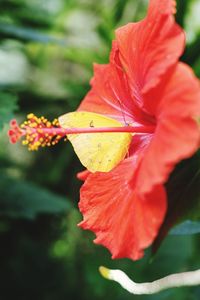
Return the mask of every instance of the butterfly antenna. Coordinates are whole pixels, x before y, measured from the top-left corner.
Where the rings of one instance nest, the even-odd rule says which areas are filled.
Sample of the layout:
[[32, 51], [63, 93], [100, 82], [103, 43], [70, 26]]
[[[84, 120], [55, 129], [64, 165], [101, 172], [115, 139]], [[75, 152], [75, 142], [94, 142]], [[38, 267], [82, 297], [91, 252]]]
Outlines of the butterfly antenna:
[[[129, 126], [129, 124], [130, 123], [126, 122], [126, 120], [123, 108], [123, 104], [118, 98], [117, 100], [120, 106], [121, 111], [123, 118], [123, 120], [126, 126]], [[129, 149], [128, 147], [127, 152], [127, 157], [129, 157], [130, 156]]]
[[126, 126], [129, 126], [129, 124], [130, 123], [126, 122], [126, 120], [124, 112], [123, 103], [118, 99], [117, 98], [118, 103], [119, 103], [122, 115], [123, 119], [124, 122]]

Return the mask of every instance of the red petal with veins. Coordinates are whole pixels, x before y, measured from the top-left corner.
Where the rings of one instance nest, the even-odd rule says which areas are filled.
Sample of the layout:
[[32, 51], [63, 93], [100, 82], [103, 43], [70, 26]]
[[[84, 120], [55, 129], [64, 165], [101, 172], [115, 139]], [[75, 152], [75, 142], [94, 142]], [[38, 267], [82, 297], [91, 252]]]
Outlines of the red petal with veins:
[[83, 214], [84, 220], [79, 224], [82, 228], [92, 230], [97, 236], [94, 242], [98, 244], [102, 244], [110, 250], [112, 254], [112, 258], [120, 258], [125, 257], [137, 260], [143, 256], [143, 250], [150, 245], [156, 236], [165, 216], [166, 208], [166, 197], [164, 188], [161, 186], [154, 186], [153, 190], [147, 195], [142, 195], [137, 193], [137, 189], [130, 183], [133, 175], [133, 161], [127, 160], [117, 167], [112, 172], [106, 173], [96, 173], [89, 176], [81, 189], [81, 199], [79, 204], [80, 210]]
[[130, 86], [132, 93], [142, 107], [144, 106], [142, 95], [154, 87], [160, 82], [161, 78], [168, 70], [171, 67], [175, 64], [182, 53], [184, 48], [185, 40], [184, 34], [182, 30], [175, 22], [172, 12], [174, 6], [173, 1], [165, 0], [151, 0], [147, 17], [139, 23], [131, 23], [120, 28], [116, 32], [117, 42], [119, 49], [121, 62], [124, 69], [128, 76]]
[[149, 5], [148, 13], [148, 17], [152, 19], [156, 18], [159, 14], [163, 14], [171, 15], [176, 13], [176, 0], [150, 0]]
[[90, 92], [86, 96], [83, 100], [78, 110], [86, 111], [90, 111], [98, 113], [103, 114], [116, 119], [123, 122], [125, 118], [128, 123], [132, 120], [132, 116], [131, 109], [133, 105], [131, 99], [127, 85], [127, 83], [120, 74], [120, 70], [117, 70], [115, 66], [107, 65], [102, 65], [94, 64], [94, 77], [91, 81], [92, 88]]
[[86, 96], [83, 100], [78, 110], [95, 112], [101, 114], [106, 115], [119, 121], [125, 124], [132, 124], [135, 126], [139, 126], [141, 125], [146, 126], [150, 126], [154, 125], [152, 117], [148, 115], [138, 107], [137, 103], [134, 102], [131, 96], [126, 75], [122, 69], [118, 60], [118, 51], [115, 46], [115, 43], [113, 43], [113, 50], [111, 54], [114, 63], [107, 65], [94, 65], [94, 77], [91, 81], [92, 89]]
[[173, 75], [163, 91], [162, 100], [155, 109], [157, 124], [156, 130], [154, 136], [145, 151], [138, 167], [138, 172], [137, 183], [142, 193], [144, 192], [150, 191], [154, 185], [166, 182], [170, 173], [178, 162], [193, 155], [199, 146], [200, 140], [200, 129], [195, 118], [200, 116], [200, 85], [199, 80], [196, 79], [191, 69], [186, 64], [179, 63]]
[[91, 173], [91, 171], [90, 173], [87, 169], [83, 171], [78, 173], [77, 176], [78, 179], [82, 181], [85, 181], [87, 178]]

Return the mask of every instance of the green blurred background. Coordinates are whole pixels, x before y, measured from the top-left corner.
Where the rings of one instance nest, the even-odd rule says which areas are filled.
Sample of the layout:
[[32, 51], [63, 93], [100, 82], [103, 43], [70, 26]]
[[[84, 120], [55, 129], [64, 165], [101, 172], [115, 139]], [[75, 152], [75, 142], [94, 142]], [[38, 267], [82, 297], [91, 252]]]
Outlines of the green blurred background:
[[[157, 299], [196, 300], [200, 299], [200, 287], [169, 290], [153, 296], [134, 296], [129, 294], [116, 284], [105, 280], [99, 274], [98, 269], [100, 265], [122, 269], [137, 281], [152, 280], [170, 273], [198, 268], [200, 261], [199, 251], [200, 243], [198, 235], [188, 236], [183, 235], [177, 236], [169, 235], [152, 260], [150, 251], [146, 252], [145, 258], [138, 262], [123, 259], [116, 261], [111, 260], [109, 252], [101, 246], [95, 246], [92, 242], [94, 235], [80, 230], [76, 225], [81, 219], [77, 206], [81, 183], [76, 178], [76, 173], [83, 169], [69, 144], [62, 142], [54, 147], [40, 150], [36, 152], [28, 152], [26, 148], [19, 144], [13, 146], [9, 144], [6, 133], [9, 121], [14, 115], [20, 121], [24, 120], [27, 113], [32, 112], [38, 116], [44, 115], [51, 120], [64, 113], [75, 110], [82, 99], [89, 89], [89, 81], [92, 76], [92, 62], [107, 63], [115, 28], [132, 21], [137, 21], [145, 15], [148, 1], [142, 0], [0, 0], [0, 149], [0, 300], [57, 300], [76, 299], [80, 300], [101, 299]], [[178, 0], [177, 20], [187, 31], [187, 49], [182, 59], [192, 66], [198, 76], [200, 76], [200, 0]]]

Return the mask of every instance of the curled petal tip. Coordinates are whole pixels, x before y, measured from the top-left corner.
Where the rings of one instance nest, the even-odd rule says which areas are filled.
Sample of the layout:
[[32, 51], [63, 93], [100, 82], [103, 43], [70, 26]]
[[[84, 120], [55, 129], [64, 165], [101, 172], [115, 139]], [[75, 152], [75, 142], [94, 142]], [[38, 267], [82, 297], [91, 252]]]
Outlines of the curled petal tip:
[[90, 173], [88, 170], [83, 170], [85, 171], [80, 172], [77, 174], [77, 178], [82, 181], [85, 181], [86, 180]]

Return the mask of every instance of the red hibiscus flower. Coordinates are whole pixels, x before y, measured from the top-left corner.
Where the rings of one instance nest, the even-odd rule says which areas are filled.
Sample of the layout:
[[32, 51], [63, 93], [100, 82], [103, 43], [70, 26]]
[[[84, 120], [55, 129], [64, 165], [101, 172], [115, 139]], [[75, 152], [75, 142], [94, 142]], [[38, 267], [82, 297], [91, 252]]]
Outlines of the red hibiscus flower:
[[125, 257], [137, 260], [143, 256], [143, 250], [153, 242], [164, 219], [167, 207], [166, 191], [164, 185], [175, 166], [180, 160], [190, 157], [197, 149], [199, 145], [200, 135], [199, 128], [195, 119], [200, 115], [200, 86], [191, 69], [186, 65], [178, 61], [183, 51], [185, 42], [183, 30], [175, 23], [173, 15], [175, 4], [173, 0], [151, 0], [146, 18], [138, 23], [131, 23], [117, 30], [110, 57], [110, 63], [106, 65], [94, 65], [95, 74], [91, 82], [92, 88], [80, 105], [79, 110], [95, 112], [111, 117], [131, 126], [155, 127], [153, 133], [143, 133], [133, 136], [128, 157], [109, 173], [83, 173], [85, 182], [81, 189], [79, 206], [84, 218], [80, 224], [82, 228], [92, 230], [96, 235], [95, 243], [103, 245], [109, 249], [112, 254], [112, 258], [120, 258]]
[[38, 118], [32, 114], [28, 115], [28, 120], [19, 128], [15, 121], [11, 123], [9, 134], [11, 142], [15, 143], [21, 136], [27, 136], [23, 144], [28, 144], [30, 150], [36, 150], [40, 146], [56, 144], [61, 138], [66, 136], [70, 139], [72, 134], [79, 135], [83, 133], [106, 132], [135, 132], [136, 134], [127, 138], [131, 143], [125, 159], [121, 156], [119, 164], [110, 171], [92, 173], [85, 171], [77, 176], [85, 181], [81, 189], [79, 206], [83, 216], [83, 221], [79, 224], [82, 228], [92, 230], [96, 235], [95, 243], [103, 245], [109, 249], [113, 258], [127, 257], [136, 260], [143, 256], [144, 249], [151, 245], [155, 239], [164, 220], [167, 208], [167, 199], [165, 186], [170, 174], [178, 162], [193, 155], [198, 150], [200, 139], [200, 132], [197, 119], [200, 115], [200, 86], [191, 69], [178, 61], [183, 51], [185, 42], [183, 30], [175, 23], [173, 15], [175, 11], [175, 2], [171, 0], [151, 0], [146, 18], [138, 23], [132, 23], [116, 30], [116, 39], [113, 43], [109, 65], [94, 65], [94, 77], [91, 82], [92, 88], [80, 105], [79, 111], [96, 113], [114, 119], [110, 124], [117, 124], [115, 128], [94, 128], [93, 121], [89, 123], [88, 127], [75, 128], [71, 126], [61, 126], [56, 119], [52, 124], [44, 118]]

